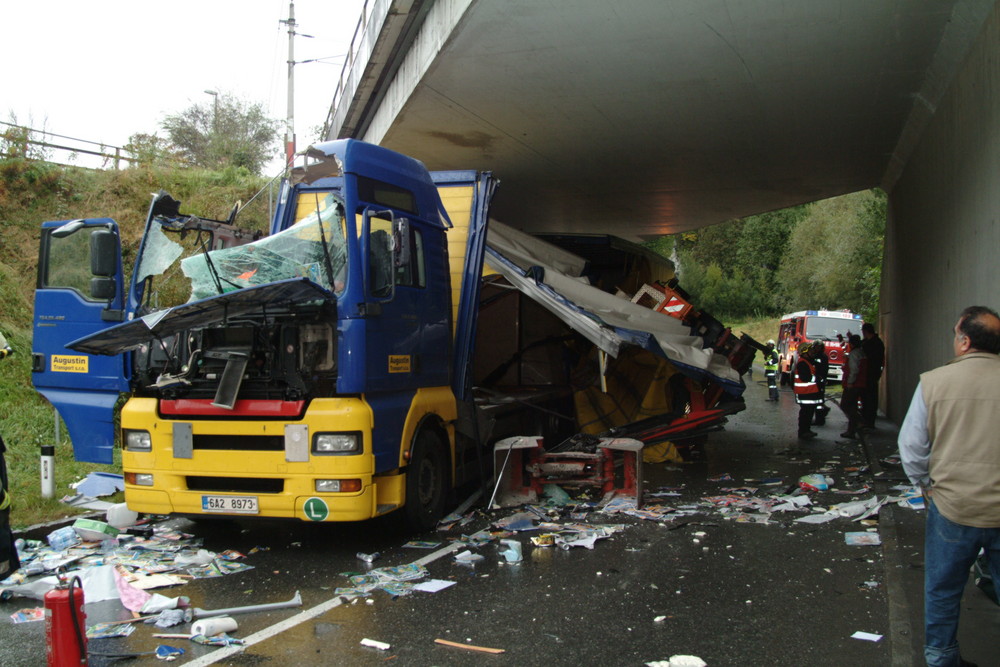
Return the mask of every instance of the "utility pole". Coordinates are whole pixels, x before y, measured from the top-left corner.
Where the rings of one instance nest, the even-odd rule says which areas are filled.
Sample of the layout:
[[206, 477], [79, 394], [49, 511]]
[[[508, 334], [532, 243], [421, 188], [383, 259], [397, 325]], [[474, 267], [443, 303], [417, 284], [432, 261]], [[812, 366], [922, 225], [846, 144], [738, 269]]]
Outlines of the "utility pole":
[[286, 164], [286, 172], [290, 167], [295, 151], [294, 114], [294, 39], [295, 35], [294, 0], [289, 1], [289, 15], [287, 21], [280, 21], [288, 26], [288, 57], [287, 112], [285, 142]]

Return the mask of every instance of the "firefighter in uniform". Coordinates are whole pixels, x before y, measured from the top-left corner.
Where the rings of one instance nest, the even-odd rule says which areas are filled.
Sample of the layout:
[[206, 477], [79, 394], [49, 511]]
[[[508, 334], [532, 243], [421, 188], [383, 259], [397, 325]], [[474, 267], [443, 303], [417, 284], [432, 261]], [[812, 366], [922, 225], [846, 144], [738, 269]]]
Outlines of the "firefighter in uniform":
[[[20, 568], [20, 564], [9, 519], [10, 518], [11, 496], [9, 491], [8, 478], [5, 457], [6, 448], [1, 436], [0, 439], [0, 579], [6, 578]], [[0, 359], [4, 358], [9, 355], [12, 351], [2, 333], [0, 333]]]
[[775, 347], [775, 340], [767, 340], [766, 349], [764, 352], [764, 367], [769, 393], [768, 401], [778, 401], [779, 399], [777, 384], [777, 374], [779, 362], [779, 357]]
[[813, 351], [811, 343], [801, 343], [798, 349], [798, 360], [795, 367], [793, 385], [796, 401], [799, 405], [798, 428], [798, 438], [803, 439], [813, 439], [818, 434], [810, 430], [817, 406], [822, 403], [822, 396], [816, 380], [817, 371], [812, 359]]
[[814, 424], [820, 426], [825, 424], [826, 417], [830, 410], [825, 401], [825, 391], [828, 379], [829, 363], [829, 358], [826, 353], [826, 348], [823, 341], [815, 341], [812, 345], [813, 352], [812, 358], [816, 371], [816, 381], [820, 394], [820, 402], [815, 411]]

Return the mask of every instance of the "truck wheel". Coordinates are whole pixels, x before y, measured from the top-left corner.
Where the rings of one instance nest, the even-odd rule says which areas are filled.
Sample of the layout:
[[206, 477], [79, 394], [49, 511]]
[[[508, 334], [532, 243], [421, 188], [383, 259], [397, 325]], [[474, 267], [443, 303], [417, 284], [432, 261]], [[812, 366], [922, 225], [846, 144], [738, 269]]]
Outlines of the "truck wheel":
[[443, 517], [449, 488], [448, 461], [447, 451], [437, 434], [425, 430], [418, 435], [413, 450], [413, 455], [407, 470], [405, 502], [403, 510], [409, 527], [421, 531], [434, 528], [439, 520]]

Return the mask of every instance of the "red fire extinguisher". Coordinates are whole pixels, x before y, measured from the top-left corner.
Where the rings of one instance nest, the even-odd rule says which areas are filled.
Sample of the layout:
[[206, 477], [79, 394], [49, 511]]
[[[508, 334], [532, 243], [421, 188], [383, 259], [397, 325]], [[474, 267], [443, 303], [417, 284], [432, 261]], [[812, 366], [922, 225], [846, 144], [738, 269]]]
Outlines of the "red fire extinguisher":
[[44, 597], [48, 667], [77, 667], [87, 664], [87, 640], [85, 630], [84, 596], [80, 577], [75, 577], [69, 581], [61, 581], [57, 587], [47, 592]]

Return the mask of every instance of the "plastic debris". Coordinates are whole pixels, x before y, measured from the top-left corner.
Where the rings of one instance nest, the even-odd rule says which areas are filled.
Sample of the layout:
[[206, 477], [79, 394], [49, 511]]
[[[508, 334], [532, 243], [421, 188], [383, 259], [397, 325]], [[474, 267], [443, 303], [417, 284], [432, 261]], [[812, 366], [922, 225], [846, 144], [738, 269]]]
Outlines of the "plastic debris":
[[81, 541], [79, 536], [72, 526], [65, 526], [54, 531], [48, 534], [46, 539], [51, 548], [58, 551], [62, 551], [76, 545]]
[[522, 561], [522, 549], [521, 544], [519, 541], [511, 539], [503, 539], [499, 541], [501, 546], [500, 555], [509, 563], [516, 563]]
[[858, 631], [851, 635], [851, 638], [856, 639], [877, 642], [882, 639], [883, 635], [872, 633], [865, 632], [861, 631]]
[[195, 565], [197, 566], [206, 565], [215, 560], [217, 554], [204, 549], [199, 549], [194, 553], [182, 553], [175, 556], [174, 561], [175, 566], [182, 568]]
[[357, 558], [362, 561], [367, 563], [371, 563], [378, 559], [382, 555], [378, 552], [370, 553], [358, 552], [356, 555]]
[[184, 649], [165, 645], [159, 645], [154, 652], [157, 659], [168, 661], [174, 661], [185, 653]]
[[106, 519], [108, 524], [120, 530], [133, 526], [138, 520], [138, 513], [129, 509], [125, 503], [118, 503], [108, 508], [106, 512]]
[[391, 649], [391, 645], [387, 643], [367, 638], [364, 638], [360, 641], [361, 645], [373, 648], [384, 651]]
[[472, 564], [484, 560], [484, 556], [474, 553], [468, 549], [455, 554], [455, 560], [460, 563], [467, 564]]
[[801, 488], [810, 491], [827, 491], [834, 482], [833, 478], [820, 474], [810, 474], [800, 477], [798, 483]]

